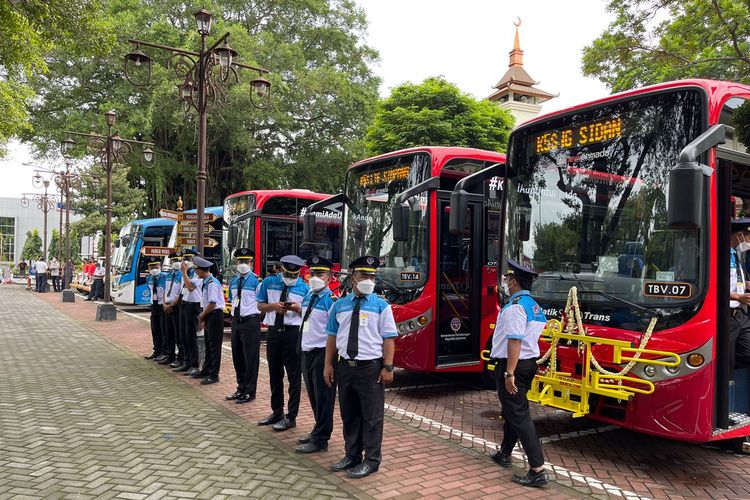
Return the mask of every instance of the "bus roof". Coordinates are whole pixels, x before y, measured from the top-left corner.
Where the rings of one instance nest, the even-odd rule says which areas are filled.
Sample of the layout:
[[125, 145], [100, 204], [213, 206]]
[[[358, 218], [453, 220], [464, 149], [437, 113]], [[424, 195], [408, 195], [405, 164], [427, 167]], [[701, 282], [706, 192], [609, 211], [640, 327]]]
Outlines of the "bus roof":
[[252, 194], [256, 196], [256, 206], [260, 209], [267, 199], [278, 197], [299, 198], [317, 200], [325, 199], [332, 196], [328, 194], [318, 193], [305, 189], [290, 189], [286, 190], [250, 190], [234, 193], [225, 198], [229, 199]]
[[152, 218], [150, 219], [142, 219], [130, 221], [128, 224], [138, 224], [145, 227], [156, 226], [160, 225], [167, 226], [173, 226], [176, 222], [173, 220], [162, 218]]
[[[205, 207], [204, 209], [204, 213], [211, 213], [220, 217], [223, 216], [223, 206], [215, 206], [211, 207]], [[196, 213], [198, 209], [191, 209], [189, 210], [185, 210], [184, 213]]]
[[[456, 158], [467, 158], [476, 159], [481, 161], [500, 162], [505, 162], [505, 154], [476, 148], [458, 147], [434, 146], [422, 146], [418, 147], [408, 148], [382, 154], [374, 157], [361, 160], [352, 164], [349, 168], [354, 168], [360, 165], [388, 158], [414, 153], [423, 152], [428, 154], [432, 157], [434, 165], [438, 165], [442, 167], [447, 161]], [[433, 170], [433, 175], [437, 175], [440, 173]]]
[[527, 121], [520, 125], [514, 132], [534, 124], [578, 111], [585, 108], [598, 106], [617, 100], [636, 97], [644, 94], [677, 88], [692, 87], [698, 87], [704, 90], [709, 97], [712, 108], [708, 110], [710, 123], [717, 121], [720, 107], [728, 96], [736, 96], [744, 93], [746, 98], [750, 98], [750, 86], [733, 82], [702, 79], [688, 79], [661, 83], [622, 92], [560, 110], [538, 116]]

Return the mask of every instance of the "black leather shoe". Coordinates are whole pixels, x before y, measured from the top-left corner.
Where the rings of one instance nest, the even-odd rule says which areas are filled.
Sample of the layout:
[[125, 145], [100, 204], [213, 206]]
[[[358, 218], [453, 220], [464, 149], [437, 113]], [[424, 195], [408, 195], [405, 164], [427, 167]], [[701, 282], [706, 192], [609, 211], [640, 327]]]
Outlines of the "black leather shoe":
[[229, 401], [236, 400], [244, 395], [239, 391], [235, 391], [235, 392], [225, 397], [225, 400]]
[[187, 372], [190, 368], [189, 366], [185, 365], [180, 365], [173, 370], [175, 372]]
[[257, 398], [256, 397], [255, 393], [247, 393], [236, 399], [236, 404], [243, 404], [248, 403], [253, 401]]
[[267, 417], [257, 422], [257, 425], [262, 426], [272, 425], [275, 424], [285, 418], [281, 415], [272, 414]]
[[208, 377], [208, 373], [202, 371], [198, 371], [189, 376], [191, 376], [193, 378], [204, 378]]
[[165, 357], [161, 360], [157, 360], [157, 363], [160, 365], [170, 365], [173, 361], [173, 359], [168, 358], [170, 357]]
[[323, 443], [323, 444], [311, 442], [308, 442], [295, 448], [295, 452], [305, 454], [320, 452], [325, 452], [329, 449], [327, 443]]
[[202, 386], [203, 385], [209, 385], [214, 384], [219, 382], [221, 380], [217, 377], [208, 377], [206, 378], [200, 382]]
[[361, 458], [354, 458], [346, 456], [333, 464], [329, 467], [331, 471], [337, 472], [346, 470], [358, 466], [361, 462]]
[[310, 435], [308, 435], [298, 438], [297, 442], [300, 444], [306, 444], [310, 442]]
[[511, 456], [504, 454], [498, 450], [490, 454], [490, 458], [496, 463], [505, 468], [512, 468], [512, 461]]
[[169, 358], [165, 355], [159, 355], [158, 357], [154, 358], [155, 363], [156, 362], [160, 362], [165, 360]]
[[158, 353], [154, 352], [153, 352], [149, 355], [144, 356], [145, 359], [154, 359], [158, 357], [159, 356]]
[[349, 477], [357, 479], [366, 477], [373, 473], [378, 472], [378, 467], [372, 465], [364, 462], [351, 469], [346, 472]]
[[184, 364], [175, 360], [176, 361], [171, 362], [169, 365], [170, 368], [178, 368], [184, 366]]
[[185, 370], [184, 376], [191, 376], [194, 374], [199, 372], [200, 370], [196, 367], [191, 367], [193, 368], [189, 368], [186, 372]]
[[532, 487], [540, 487], [544, 486], [548, 484], [549, 478], [547, 472], [543, 470], [539, 472], [534, 472], [530, 469], [525, 476], [519, 476], [515, 475], [512, 477], [512, 481], [523, 486]]
[[296, 420], [290, 419], [286, 417], [273, 425], [273, 430], [279, 432], [287, 430], [296, 427]]

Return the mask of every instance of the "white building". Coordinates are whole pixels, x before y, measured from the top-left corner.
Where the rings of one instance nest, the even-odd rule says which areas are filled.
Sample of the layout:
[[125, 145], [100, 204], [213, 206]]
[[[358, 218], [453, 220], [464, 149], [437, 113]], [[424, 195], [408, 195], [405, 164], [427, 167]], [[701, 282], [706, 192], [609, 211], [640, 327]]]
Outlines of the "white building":
[[[0, 197], [0, 264], [6, 264], [10, 263], [17, 264], [20, 260], [21, 253], [26, 239], [26, 232], [37, 229], [43, 242], [44, 214], [37, 206], [34, 200], [30, 199], [27, 207], [22, 206], [21, 198], [6, 198]], [[59, 229], [60, 210], [54, 208], [47, 213], [47, 246], [51, 243], [52, 229]], [[71, 211], [70, 217], [71, 223], [81, 217], [74, 215]]]

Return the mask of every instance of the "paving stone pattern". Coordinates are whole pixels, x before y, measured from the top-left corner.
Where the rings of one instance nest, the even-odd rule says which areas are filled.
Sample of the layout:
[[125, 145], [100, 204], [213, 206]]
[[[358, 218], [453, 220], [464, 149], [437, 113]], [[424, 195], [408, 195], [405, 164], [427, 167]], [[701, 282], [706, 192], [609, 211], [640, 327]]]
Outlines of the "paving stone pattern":
[[337, 482], [317, 463], [295, 454], [256, 427], [213, 402], [169, 373], [146, 366], [144, 362], [44, 303], [20, 287], [2, 286], [0, 290], [0, 441], [0, 498], [26, 497], [117, 498], [216, 498], [239, 496], [270, 498], [368, 498], [366, 493]]

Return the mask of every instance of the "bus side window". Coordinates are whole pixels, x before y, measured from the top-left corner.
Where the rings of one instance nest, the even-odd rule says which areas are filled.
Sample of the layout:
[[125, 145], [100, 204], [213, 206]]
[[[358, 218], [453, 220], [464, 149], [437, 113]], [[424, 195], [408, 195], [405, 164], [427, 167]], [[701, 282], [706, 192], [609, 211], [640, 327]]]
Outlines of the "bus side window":
[[499, 261], [499, 251], [500, 221], [500, 212], [495, 210], [488, 210], [486, 213], [486, 244], [485, 263], [495, 263]]

